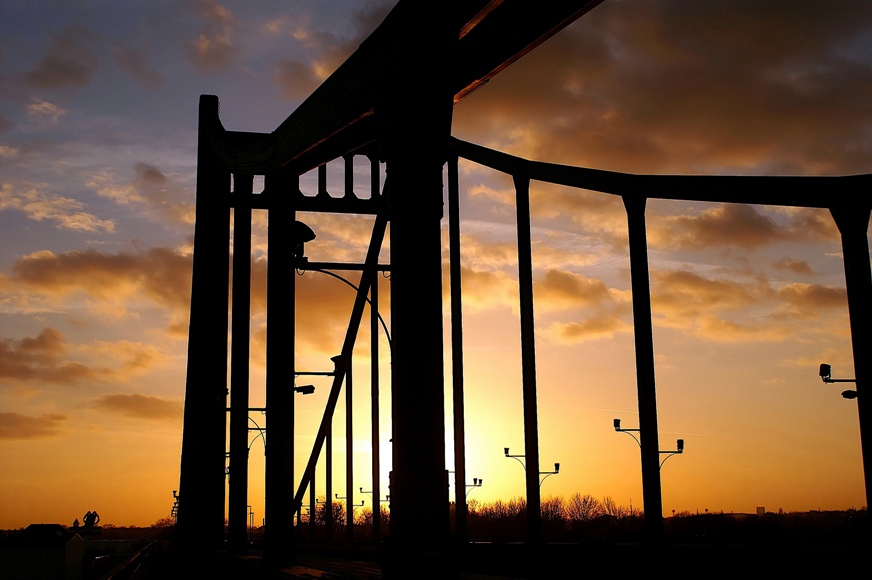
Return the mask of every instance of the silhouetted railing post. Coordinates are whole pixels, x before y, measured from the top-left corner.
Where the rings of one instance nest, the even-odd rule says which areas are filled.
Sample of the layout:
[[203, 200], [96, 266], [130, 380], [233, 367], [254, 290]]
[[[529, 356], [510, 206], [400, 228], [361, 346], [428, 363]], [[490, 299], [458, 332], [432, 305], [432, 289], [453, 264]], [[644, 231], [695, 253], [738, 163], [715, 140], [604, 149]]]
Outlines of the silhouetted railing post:
[[253, 176], [236, 174], [234, 178], [233, 205], [233, 251], [232, 294], [230, 404], [230, 448], [228, 481], [229, 487], [228, 518], [228, 549], [233, 552], [244, 552], [247, 547], [248, 484], [249, 386], [251, 257], [251, 201]]
[[294, 541], [293, 517], [295, 512], [294, 489], [294, 387], [295, 357], [295, 242], [293, 238], [295, 215], [292, 199], [299, 190], [299, 177], [275, 173], [266, 176], [266, 190], [269, 197], [268, 222], [266, 360], [266, 413], [267, 419], [265, 497], [265, 534], [264, 557], [276, 565], [293, 559]]
[[872, 498], [872, 399], [872, 384], [872, 361], [869, 357], [872, 340], [872, 272], [867, 234], [870, 218], [870, 209], [846, 205], [829, 208], [841, 235], [851, 334], [861, 442], [861, 448], [867, 506]]
[[462, 310], [459, 202], [458, 157], [453, 153], [448, 162], [449, 251], [450, 271], [452, 366], [453, 418], [454, 422], [455, 490], [455, 527], [457, 540], [461, 543], [467, 542], [467, 519], [465, 455], [465, 427]]
[[629, 247], [636, 360], [643, 496], [644, 524], [646, 538], [650, 541], [657, 541], [662, 537], [663, 531], [661, 486], [659, 464], [659, 440], [657, 414], [652, 319], [645, 212], [646, 197], [625, 194], [622, 198], [628, 215]]
[[531, 223], [529, 193], [529, 178], [514, 176], [516, 195], [520, 315], [524, 420], [526, 493], [528, 532], [528, 543], [538, 543], [542, 540], [540, 498], [540, 481], [536, 371], [533, 293]]
[[230, 190], [230, 172], [220, 162], [213, 146], [210, 128], [219, 125], [217, 96], [204, 95], [200, 97], [193, 266], [183, 433], [180, 474], [177, 534], [181, 544], [209, 549], [222, 548], [224, 533], [226, 415], [227, 393], [227, 352], [230, 212], [228, 201]]

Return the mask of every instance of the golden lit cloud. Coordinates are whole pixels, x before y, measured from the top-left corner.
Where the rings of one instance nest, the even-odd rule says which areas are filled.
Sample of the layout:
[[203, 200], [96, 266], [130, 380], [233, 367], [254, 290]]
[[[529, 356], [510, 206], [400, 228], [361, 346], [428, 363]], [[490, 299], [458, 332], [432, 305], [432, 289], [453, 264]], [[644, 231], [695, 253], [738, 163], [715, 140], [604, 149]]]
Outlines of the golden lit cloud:
[[93, 407], [99, 410], [121, 415], [128, 418], [137, 419], [179, 421], [182, 416], [183, 406], [181, 401], [164, 399], [159, 397], [139, 394], [119, 394], [107, 394], [93, 400]]
[[632, 332], [633, 327], [617, 315], [599, 314], [577, 322], [559, 323], [552, 324], [544, 330], [543, 336], [558, 344], [577, 344], [585, 341], [606, 338], [610, 338], [619, 333]]
[[189, 43], [188, 52], [191, 62], [202, 72], [210, 73], [223, 71], [229, 66], [238, 52], [237, 47], [233, 45], [231, 38], [236, 24], [236, 19], [231, 11], [215, 0], [189, 0], [188, 5], [203, 19], [203, 27], [195, 39]]
[[62, 434], [62, 429], [68, 419], [66, 415], [54, 413], [46, 414], [36, 417], [13, 412], [0, 412], [0, 440], [24, 440], [56, 437]]
[[88, 381], [101, 380], [112, 374], [111, 370], [105, 367], [90, 367], [80, 362], [66, 359], [63, 355], [68, 351], [62, 333], [50, 327], [42, 330], [39, 335], [18, 340], [0, 337], [0, 382], [18, 382], [47, 383], [69, 385]]
[[751, 289], [741, 283], [723, 280], [710, 279], [686, 270], [652, 272], [652, 306], [657, 313], [662, 313], [668, 318], [675, 317], [692, 318], [709, 309], [736, 309], [753, 304], [755, 300]]
[[10, 210], [18, 210], [34, 221], [44, 221], [55, 222], [56, 228], [84, 232], [114, 232], [116, 226], [112, 220], [103, 220], [92, 214], [82, 211], [85, 207], [84, 203], [72, 198], [50, 195], [42, 192], [39, 185], [20, 185], [16, 186], [10, 183], [4, 182], [0, 188], [0, 212]]
[[49, 251], [40, 251], [17, 259], [11, 268], [10, 274], [1, 278], [8, 302], [10, 296], [32, 301], [35, 293], [59, 304], [71, 296], [82, 295], [93, 298], [95, 307], [104, 308], [114, 305], [123, 313], [128, 309], [128, 302], [145, 299], [170, 311], [170, 325], [182, 329], [187, 319], [190, 302], [191, 257], [167, 248], [153, 248], [143, 251], [120, 252], [113, 255], [92, 249], [56, 254]]
[[796, 260], [789, 258], [783, 258], [774, 262], [773, 267], [777, 270], [785, 270], [794, 274], [810, 276], [814, 273], [807, 261], [801, 260]]
[[570, 272], [557, 270], [548, 270], [545, 275], [536, 281], [534, 289], [536, 304], [549, 308], [574, 308], [588, 306], [599, 306], [606, 302], [611, 301], [612, 297], [607, 286], [601, 281]]
[[185, 201], [185, 195], [180, 186], [173, 184], [168, 177], [154, 165], [140, 162], [134, 164], [134, 175], [132, 181], [118, 185], [117, 180], [110, 171], [104, 170], [94, 175], [87, 184], [95, 190], [100, 196], [111, 200], [120, 205], [142, 205], [150, 209], [158, 218], [182, 225], [193, 225], [195, 217], [195, 209], [192, 203]]
[[66, 110], [50, 102], [39, 99], [34, 99], [26, 105], [26, 110], [30, 119], [39, 124], [54, 124], [58, 122], [60, 118], [66, 114]]

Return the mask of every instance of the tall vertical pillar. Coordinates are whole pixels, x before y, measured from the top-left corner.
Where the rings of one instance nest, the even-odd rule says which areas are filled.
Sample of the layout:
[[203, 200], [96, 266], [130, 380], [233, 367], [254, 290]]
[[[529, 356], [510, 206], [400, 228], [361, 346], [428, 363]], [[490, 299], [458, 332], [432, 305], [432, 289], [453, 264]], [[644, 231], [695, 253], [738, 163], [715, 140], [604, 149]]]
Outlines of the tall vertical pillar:
[[645, 536], [648, 541], [659, 541], [663, 535], [662, 505], [659, 456], [659, 437], [657, 415], [652, 318], [645, 211], [647, 201], [644, 196], [622, 196], [628, 216], [629, 246], [636, 360], [637, 388], [638, 395]]
[[440, 577], [447, 576], [437, 569], [447, 564], [443, 553], [449, 535], [448, 482], [445, 460], [445, 449], [442, 304], [442, 238], [443, 196], [442, 169], [447, 157], [454, 97], [448, 81], [453, 47], [459, 35], [451, 4], [429, 12], [428, 26], [408, 31], [400, 46], [410, 46], [410, 54], [427, 54], [423, 62], [405, 63], [397, 59], [402, 71], [386, 71], [386, 78], [403, 79], [385, 88], [376, 108], [380, 148], [386, 162], [386, 193], [390, 198], [390, 219], [391, 277], [393, 470], [391, 478], [391, 516], [390, 553], [384, 570], [387, 578], [407, 578], [423, 568]]
[[228, 547], [232, 552], [241, 553], [247, 550], [248, 469], [249, 463], [248, 451], [250, 343], [251, 293], [251, 198], [254, 176], [236, 174], [234, 180], [233, 242], [231, 310], [232, 314], [231, 327], [230, 418], [230, 452], [228, 477], [229, 491], [228, 514]]
[[521, 339], [522, 379], [524, 419], [525, 463], [528, 543], [536, 544], [542, 541], [541, 518], [539, 448], [538, 431], [538, 413], [537, 396], [533, 296], [531, 221], [529, 195], [529, 178], [515, 176], [516, 198], [518, 259]]
[[462, 317], [460, 235], [458, 158], [456, 154], [451, 156], [448, 162], [449, 234], [451, 317], [452, 369], [452, 391], [454, 424], [455, 486], [455, 525], [457, 541], [461, 544], [466, 543], [468, 532], [467, 526], [468, 514], [466, 498], [465, 422], [463, 340]]
[[221, 163], [214, 149], [208, 129], [218, 124], [218, 97], [203, 94], [200, 98], [197, 168], [196, 211], [185, 401], [180, 473], [177, 540], [187, 547], [217, 549], [223, 546], [224, 523], [225, 453], [227, 386], [227, 352], [230, 212], [228, 202], [230, 186], [230, 173]]
[[829, 209], [841, 234], [855, 375], [863, 467], [867, 506], [872, 498], [872, 399], [872, 384], [872, 361], [869, 356], [872, 343], [872, 275], [868, 239], [868, 229], [870, 218], [870, 209], [861, 207], [841, 206]]
[[299, 189], [298, 177], [278, 174], [266, 175], [266, 187], [268, 198], [268, 239], [266, 341], [266, 415], [267, 421], [265, 481], [265, 535], [264, 558], [273, 564], [281, 565], [292, 560], [294, 555], [294, 432], [295, 312], [295, 270], [294, 266], [295, 244], [293, 237], [295, 218], [293, 199]]

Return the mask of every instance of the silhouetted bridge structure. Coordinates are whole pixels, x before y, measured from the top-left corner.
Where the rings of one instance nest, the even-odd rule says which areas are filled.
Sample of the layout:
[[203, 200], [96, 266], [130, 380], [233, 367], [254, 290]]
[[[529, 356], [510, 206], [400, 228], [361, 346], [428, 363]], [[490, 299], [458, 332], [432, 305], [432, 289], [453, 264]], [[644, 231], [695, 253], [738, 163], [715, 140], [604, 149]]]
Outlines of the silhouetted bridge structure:
[[[551, 2], [479, 0], [428, 3], [400, 0], [384, 21], [337, 70], [271, 134], [227, 131], [219, 120], [217, 96], [200, 97], [193, 275], [177, 533], [181, 546], [219, 550], [224, 543], [227, 397], [230, 393], [228, 550], [242, 552], [247, 544], [251, 216], [254, 209], [267, 211], [266, 412], [269, 444], [265, 460], [265, 559], [278, 565], [291, 561], [295, 553], [294, 519], [307, 499], [313, 504], [315, 471], [343, 384], [349, 381], [353, 350], [367, 300], [378, 310], [377, 272], [390, 270], [392, 443], [390, 498], [391, 525], [385, 571], [403, 578], [403, 570], [442, 567], [455, 542], [465, 541], [465, 488], [456, 484], [457, 535], [449, 538], [449, 502], [444, 430], [442, 292], [443, 167], [447, 167], [455, 474], [457, 482], [466, 482], [464, 431], [458, 163], [459, 157], [513, 176], [516, 194], [521, 341], [529, 544], [541, 542], [538, 439], [530, 226], [530, 181], [540, 181], [622, 197], [628, 220], [646, 536], [654, 542], [663, 533], [659, 449], [645, 214], [648, 198], [827, 208], [842, 235], [867, 497], [870, 483], [870, 379], [870, 265], [867, 231], [872, 203], [872, 175], [836, 177], [775, 177], [635, 175], [530, 161], [451, 138], [452, 107], [524, 54], [599, 4], [601, 0]], [[332, 387], [307, 468], [299, 479], [294, 475], [295, 269], [358, 270], [361, 275], [345, 338], [334, 366]], [[369, 247], [363, 264], [307, 263], [303, 247], [313, 234], [296, 223], [296, 211], [374, 215]], [[355, 157], [365, 157], [372, 169], [369, 198], [355, 194], [352, 177]], [[341, 197], [327, 191], [327, 163], [339, 159], [345, 161], [345, 186]], [[318, 168], [318, 195], [306, 196], [300, 191], [300, 176]], [[377, 424], [373, 427], [373, 498], [380, 497]], [[231, 212], [233, 216], [232, 303], [228, 314]], [[390, 222], [390, 264], [377, 263]], [[373, 315], [371, 357], [378, 358], [378, 322]], [[378, 401], [378, 364], [372, 363], [373, 400]], [[264, 176], [263, 192], [253, 191], [254, 176]], [[228, 326], [231, 313], [229, 368], [228, 378]]]

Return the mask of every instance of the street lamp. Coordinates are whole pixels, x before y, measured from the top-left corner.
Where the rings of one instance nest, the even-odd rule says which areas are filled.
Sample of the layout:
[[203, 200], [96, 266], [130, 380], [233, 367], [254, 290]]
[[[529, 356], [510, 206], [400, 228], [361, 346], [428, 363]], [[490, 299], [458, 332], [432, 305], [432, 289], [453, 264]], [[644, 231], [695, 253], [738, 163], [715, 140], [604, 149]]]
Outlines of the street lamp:
[[[824, 383], [849, 382], [857, 383], [855, 378], [848, 378], [836, 379], [832, 378], [831, 364], [821, 363], [819, 371], [819, 375]], [[846, 390], [841, 393], [841, 397], [848, 399], [856, 399], [858, 394], [856, 390]]]
[[480, 487], [483, 485], [483, 479], [479, 478], [474, 478], [473, 480], [473, 484], [466, 484], [466, 488], [470, 488], [466, 490], [466, 497], [471, 492], [473, 488]]
[[[660, 450], [658, 454], [665, 454], [666, 456], [659, 464], [661, 469], [663, 465], [668, 458], [674, 455], [683, 454], [685, 444], [684, 439], [676, 439], [676, 450]], [[637, 436], [634, 433], [642, 431], [640, 428], [621, 428], [621, 419], [615, 418], [613, 423], [615, 431], [626, 433], [632, 437], [637, 443], [641, 450], [641, 442]]]
[[[560, 463], [554, 463], [554, 471], [546, 471], [544, 472], [540, 471], [538, 475], [545, 475], [539, 481], [540, 488], [542, 484], [547, 477], [558, 474], [559, 473]], [[508, 458], [513, 458], [521, 464], [526, 471], [526, 464], [520, 459], [525, 457], [525, 455], [516, 455], [510, 454], [510, 450], [507, 446], [504, 450], [505, 456]]]

